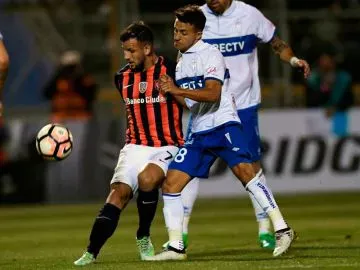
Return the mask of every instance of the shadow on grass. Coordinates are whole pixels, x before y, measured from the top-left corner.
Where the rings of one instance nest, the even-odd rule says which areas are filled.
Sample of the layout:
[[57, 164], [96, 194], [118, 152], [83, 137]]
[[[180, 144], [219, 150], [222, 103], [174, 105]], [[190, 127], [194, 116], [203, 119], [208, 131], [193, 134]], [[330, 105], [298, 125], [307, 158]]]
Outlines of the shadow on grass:
[[[340, 250], [350, 250], [360, 249], [360, 246], [344, 247], [322, 246], [324, 247], [300, 247], [292, 248], [288, 253], [278, 257], [273, 257], [272, 252], [256, 248], [257, 249], [237, 249], [217, 250], [188, 252], [188, 259], [185, 261], [177, 261], [175, 263], [197, 262], [216, 261], [220, 262], [233, 261], [243, 262], [266, 261], [273, 261], [277, 260], [282, 261], [291, 261], [295, 259], [329, 259], [352, 258], [357, 258], [358, 256], [352, 252], [345, 256], [341, 256], [337, 255], [336, 257], [329, 255], [323, 255], [316, 253], [310, 255], [300, 254], [304, 251], [322, 251], [339, 249]], [[99, 260], [95, 263], [96, 265], [119, 264], [139, 264], [139, 267], [149, 263], [173, 263], [176, 261], [149, 262], [142, 261], [132, 258], [130, 259], [120, 258], [117, 260], [107, 260], [105, 261]]]
[[[293, 260], [294, 258], [303, 259], [319, 258], [324, 259], [334, 259], [334, 256], [328, 255], [323, 255], [316, 253], [309, 255], [301, 254], [302, 251], [309, 251], [314, 250], [318, 251], [335, 250], [337, 249], [342, 250], [352, 250], [359, 249], [359, 246], [355, 246], [351, 247], [299, 247], [293, 248], [287, 253], [282, 256], [277, 257], [273, 257], [271, 252], [267, 252], [263, 250], [255, 249], [233, 249], [217, 251], [216, 250], [212, 251], [194, 252], [188, 253], [188, 260], [193, 261], [205, 261], [209, 260], [216, 261], [258, 261], [281, 260], [285, 261], [288, 260]], [[357, 258], [358, 256], [352, 252], [348, 253], [350, 254], [339, 256], [338, 254], [335, 258]]]
[[339, 247], [333, 246], [328, 246], [310, 247], [302, 246], [294, 248], [292, 249], [297, 250], [322, 250], [320, 251], [329, 250], [337, 250], [335, 249], [342, 250], [353, 250], [360, 249], [360, 246], [337, 246]]

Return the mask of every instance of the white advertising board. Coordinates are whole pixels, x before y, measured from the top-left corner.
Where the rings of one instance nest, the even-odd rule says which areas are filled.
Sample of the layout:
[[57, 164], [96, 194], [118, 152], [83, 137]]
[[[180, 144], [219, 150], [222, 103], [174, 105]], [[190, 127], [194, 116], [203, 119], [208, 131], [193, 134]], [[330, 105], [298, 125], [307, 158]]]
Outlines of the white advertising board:
[[[351, 110], [348, 115], [348, 135], [341, 137], [334, 135], [331, 130], [333, 125], [332, 121], [325, 117], [324, 110], [267, 110], [259, 113], [260, 130], [264, 148], [264, 153], [262, 163], [268, 183], [274, 193], [287, 193], [333, 191], [360, 189], [360, 110]], [[200, 189], [200, 196], [207, 197], [219, 197], [245, 194], [244, 188], [235, 178], [227, 167], [218, 160], [212, 169], [210, 178], [201, 180]]]

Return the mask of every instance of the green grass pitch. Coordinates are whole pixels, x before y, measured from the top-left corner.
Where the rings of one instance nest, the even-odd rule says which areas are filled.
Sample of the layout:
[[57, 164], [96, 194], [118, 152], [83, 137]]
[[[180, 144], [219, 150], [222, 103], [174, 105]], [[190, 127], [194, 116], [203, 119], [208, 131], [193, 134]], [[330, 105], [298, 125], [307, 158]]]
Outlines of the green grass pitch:
[[[278, 258], [273, 258], [270, 252], [259, 248], [256, 241], [257, 229], [249, 199], [204, 199], [197, 202], [190, 225], [190, 247], [188, 251], [188, 260], [184, 262], [143, 262], [139, 261], [134, 237], [137, 227], [137, 218], [136, 205], [132, 202], [122, 214], [117, 231], [107, 243], [100, 254], [96, 263], [87, 267], [79, 267], [89, 269], [197, 269], [248, 269], [360, 269], [360, 193], [337, 193], [327, 194], [277, 196], [278, 203], [291, 226], [298, 232], [299, 237], [288, 254]], [[89, 233], [93, 220], [103, 203], [87, 205], [29, 206], [0, 207], [0, 269], [77, 269], [72, 264], [82, 253], [86, 247]], [[160, 202], [157, 215], [152, 228], [152, 239], [158, 252], [162, 244], [167, 238], [162, 215], [162, 202]]]

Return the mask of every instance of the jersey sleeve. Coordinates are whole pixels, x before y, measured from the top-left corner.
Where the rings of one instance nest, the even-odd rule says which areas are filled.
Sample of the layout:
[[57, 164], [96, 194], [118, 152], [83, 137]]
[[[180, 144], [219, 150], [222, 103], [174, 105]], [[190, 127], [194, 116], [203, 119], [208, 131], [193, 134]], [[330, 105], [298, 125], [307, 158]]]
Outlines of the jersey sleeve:
[[0, 40], [3, 40], [3, 36], [1, 32], [0, 33]]
[[120, 91], [123, 89], [121, 89], [122, 85], [122, 79], [123, 77], [121, 73], [116, 73], [114, 77], [114, 84], [116, 88]]
[[122, 92], [122, 84], [124, 76], [123, 73], [129, 69], [129, 65], [125, 65], [125, 66], [121, 68], [118, 72], [115, 73], [114, 80], [114, 84], [116, 88], [120, 91], [121, 94]]
[[216, 49], [214, 49], [209, 52], [209, 54], [205, 56], [204, 67], [204, 80], [215, 80], [219, 81], [223, 83], [225, 76], [226, 67], [224, 58], [221, 53]]
[[257, 9], [253, 7], [252, 8], [251, 17], [253, 21], [256, 26], [256, 35], [259, 40], [264, 43], [268, 43], [273, 37], [275, 33], [276, 28], [274, 24], [268, 19]]

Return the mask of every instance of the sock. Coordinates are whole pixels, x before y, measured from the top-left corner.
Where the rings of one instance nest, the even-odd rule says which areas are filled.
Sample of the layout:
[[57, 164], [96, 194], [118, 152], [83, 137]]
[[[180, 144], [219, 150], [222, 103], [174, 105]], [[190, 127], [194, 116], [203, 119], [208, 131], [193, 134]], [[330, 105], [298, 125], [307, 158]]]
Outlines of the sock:
[[258, 235], [267, 233], [272, 233], [271, 228], [271, 222], [268, 216], [264, 219], [262, 219], [258, 221], [259, 229], [258, 234], [260, 234]]
[[188, 227], [193, 207], [194, 204], [198, 194], [199, 184], [199, 180], [198, 178], [194, 178], [188, 183], [182, 191], [181, 196], [183, 204], [184, 210], [183, 230], [183, 234], [184, 233], [188, 234]]
[[169, 245], [177, 250], [181, 251], [184, 250], [184, 246], [182, 238], [182, 226], [184, 214], [183, 206], [181, 197], [181, 193], [163, 193], [164, 207], [163, 209], [164, 217], [169, 236]]
[[184, 215], [183, 224], [183, 228], [182, 230], [183, 234], [188, 234], [188, 227], [190, 219], [190, 217], [191, 217], [189, 213], [187, 213], [187, 211], [184, 207]]
[[[253, 195], [249, 191], [249, 194], [254, 210], [257, 222], [258, 222], [259, 229], [258, 233], [260, 234], [258, 235], [265, 233], [270, 233], [271, 231], [271, 223], [268, 215], [259, 204]], [[266, 184], [266, 179], [263, 173], [259, 177], [261, 182], [264, 184]]]
[[137, 204], [139, 219], [139, 227], [137, 231], [137, 239], [141, 239], [145, 236], [149, 236], [150, 234], [150, 227], [155, 215], [158, 201], [158, 190], [157, 188], [149, 192], [146, 192], [139, 189], [138, 191]]
[[88, 247], [87, 246], [87, 251], [97, 257], [98, 254], [108, 238], [113, 234], [117, 226], [121, 210], [114, 205], [110, 204], [111, 203], [106, 203], [102, 209], [100, 210], [99, 214], [96, 218], [91, 231], [90, 238], [90, 243]]
[[277, 231], [288, 227], [278, 207], [271, 191], [267, 186], [266, 183], [261, 183], [260, 178], [262, 171], [258, 171], [260, 172], [249, 182], [247, 184], [245, 188], [255, 199], [258, 203], [268, 215], [270, 218], [274, 227], [274, 230]]

